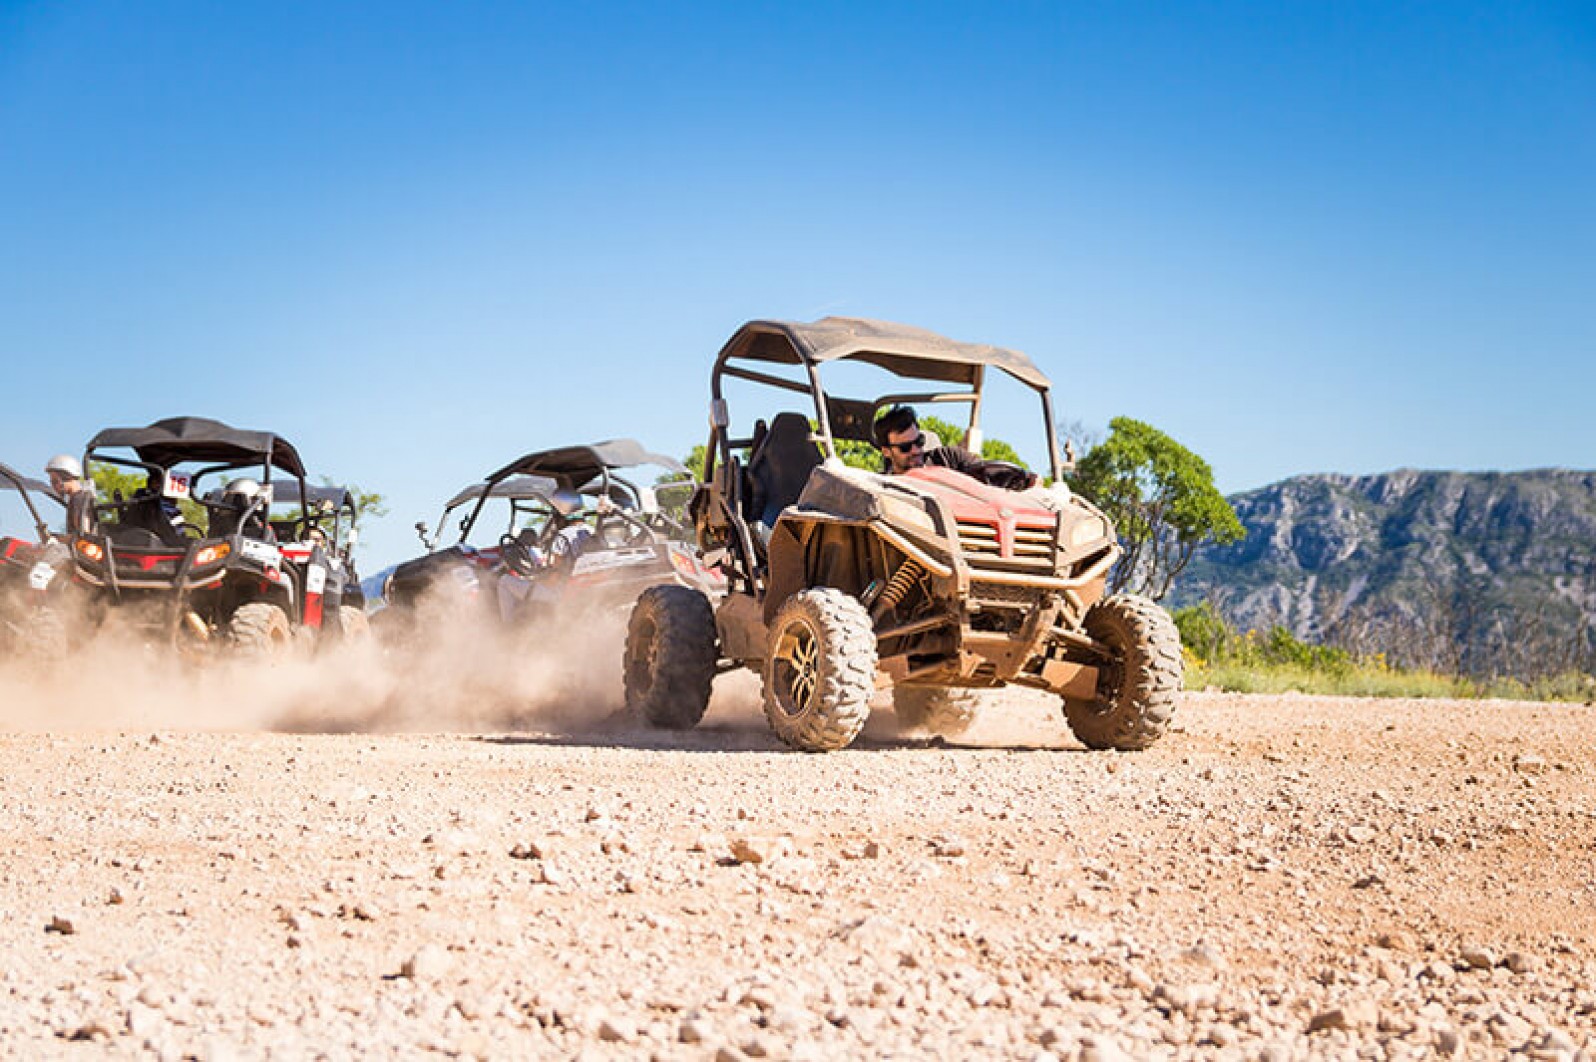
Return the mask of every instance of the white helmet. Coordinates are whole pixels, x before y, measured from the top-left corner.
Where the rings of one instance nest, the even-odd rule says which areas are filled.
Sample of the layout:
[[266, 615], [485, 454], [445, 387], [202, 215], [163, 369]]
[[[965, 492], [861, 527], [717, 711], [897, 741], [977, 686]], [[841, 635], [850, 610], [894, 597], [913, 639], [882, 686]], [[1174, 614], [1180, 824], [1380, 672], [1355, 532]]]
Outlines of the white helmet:
[[240, 510], [246, 509], [258, 499], [262, 492], [261, 484], [256, 480], [246, 477], [240, 477], [226, 484], [222, 494], [222, 501]]
[[563, 516], [569, 516], [579, 511], [583, 506], [582, 496], [575, 490], [568, 488], [559, 488], [549, 497], [553, 508]]
[[59, 473], [70, 479], [83, 479], [83, 473], [82, 466], [78, 459], [68, 454], [60, 454], [50, 459], [45, 468], [47, 475], [51, 473]]

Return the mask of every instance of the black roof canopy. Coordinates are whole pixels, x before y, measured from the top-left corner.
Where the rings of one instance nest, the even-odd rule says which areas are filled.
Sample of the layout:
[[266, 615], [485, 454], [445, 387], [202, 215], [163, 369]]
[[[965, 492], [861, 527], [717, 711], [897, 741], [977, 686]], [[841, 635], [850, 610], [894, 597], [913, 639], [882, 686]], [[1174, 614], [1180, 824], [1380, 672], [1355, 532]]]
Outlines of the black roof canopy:
[[[354, 496], [343, 486], [306, 483], [304, 500], [306, 504], [319, 507], [324, 501], [329, 502], [336, 508], [356, 508]], [[274, 504], [299, 506], [301, 501], [296, 497], [286, 497], [274, 500]]]
[[0, 490], [9, 490], [43, 495], [57, 502], [61, 500], [50, 484], [33, 478], [24, 476], [4, 463], [0, 463]]
[[552, 479], [542, 476], [525, 476], [515, 475], [498, 481], [474, 483], [464, 488], [445, 504], [445, 511], [452, 509], [466, 502], [480, 497], [486, 492], [490, 497], [520, 500], [545, 499], [560, 486]]
[[158, 421], [144, 428], [112, 428], [101, 431], [88, 444], [87, 451], [116, 448], [132, 449], [145, 462], [163, 468], [169, 468], [183, 461], [199, 461], [241, 465], [269, 459], [272, 465], [298, 477], [305, 476], [305, 469], [297, 452], [291, 443], [274, 433], [236, 429], [216, 420], [196, 417], [176, 417]]
[[767, 320], [753, 320], [742, 326], [722, 348], [717, 363], [723, 364], [730, 359], [745, 359], [795, 365], [813, 365], [844, 358], [868, 362], [901, 376], [973, 385], [980, 367], [994, 366], [1036, 389], [1048, 389], [1050, 381], [1023, 352], [988, 345], [957, 342], [923, 328], [862, 318], [828, 317], [810, 323]]
[[586, 445], [568, 446], [527, 454], [487, 477], [487, 482], [496, 482], [514, 475], [534, 475], [548, 477], [560, 486], [579, 488], [607, 471], [644, 465], [655, 465], [677, 473], [686, 473], [687, 469], [677, 459], [645, 450], [640, 443], [631, 439], [617, 439]]

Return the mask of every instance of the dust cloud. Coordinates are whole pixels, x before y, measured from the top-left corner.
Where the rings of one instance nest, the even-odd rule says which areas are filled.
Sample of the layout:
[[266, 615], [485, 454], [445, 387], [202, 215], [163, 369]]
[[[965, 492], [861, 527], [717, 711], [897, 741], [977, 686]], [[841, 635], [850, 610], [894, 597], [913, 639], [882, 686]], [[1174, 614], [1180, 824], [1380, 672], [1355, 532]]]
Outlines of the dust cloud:
[[634, 726], [624, 715], [621, 670], [627, 609], [614, 607], [566, 607], [527, 626], [507, 628], [475, 602], [432, 598], [408, 617], [377, 615], [373, 637], [304, 646], [270, 659], [243, 658], [222, 643], [183, 653], [156, 633], [130, 626], [115, 614], [62, 660], [46, 664], [20, 655], [0, 663], [0, 729], [42, 731], [153, 729], [256, 730], [326, 733], [373, 732], [501, 732], [582, 733]]

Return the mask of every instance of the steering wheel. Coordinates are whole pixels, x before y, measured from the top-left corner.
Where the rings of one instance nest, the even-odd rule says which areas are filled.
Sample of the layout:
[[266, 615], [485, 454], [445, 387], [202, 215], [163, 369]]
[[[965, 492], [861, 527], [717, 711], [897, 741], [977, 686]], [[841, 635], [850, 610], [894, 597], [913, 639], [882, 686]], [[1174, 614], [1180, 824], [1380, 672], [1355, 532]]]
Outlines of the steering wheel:
[[192, 539], [197, 540], [205, 538], [205, 531], [193, 523], [185, 520], [175, 525], [184, 535]]
[[501, 536], [499, 541], [500, 557], [507, 568], [514, 573], [523, 577], [530, 577], [538, 568], [531, 549], [519, 537], [507, 533]]

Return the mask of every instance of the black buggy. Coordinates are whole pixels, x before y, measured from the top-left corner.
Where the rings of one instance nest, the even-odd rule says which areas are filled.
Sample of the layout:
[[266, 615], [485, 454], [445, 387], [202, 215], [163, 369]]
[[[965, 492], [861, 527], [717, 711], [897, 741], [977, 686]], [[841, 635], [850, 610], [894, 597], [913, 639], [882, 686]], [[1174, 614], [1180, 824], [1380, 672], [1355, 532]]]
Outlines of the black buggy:
[[[184, 646], [225, 643], [248, 653], [276, 653], [297, 640], [320, 642], [354, 630], [360, 621], [348, 619], [341, 592], [340, 561], [318, 537], [319, 522], [326, 514], [317, 508], [300, 455], [288, 441], [271, 432], [242, 430], [205, 418], [179, 416], [140, 428], [104, 429], [87, 444], [84, 467], [108, 466], [144, 479], [144, 484], [97, 503], [95, 531], [71, 537], [78, 578], [108, 607]], [[273, 520], [273, 504], [280, 501], [294, 509]]]
[[[436, 533], [420, 522], [416, 526], [428, 553], [375, 576], [382, 611], [375, 614], [384, 627], [408, 619], [424, 596], [440, 594], [468, 602], [495, 621], [512, 627], [532, 623], [570, 605], [626, 608], [648, 587], [670, 582], [717, 595], [724, 580], [700, 561], [681, 518], [695, 484], [684, 466], [671, 457], [649, 452], [634, 440], [623, 439], [531, 452], [461, 490], [447, 502]], [[643, 484], [631, 470], [651, 467], [663, 471], [664, 483]], [[444, 528], [457, 521], [459, 531], [456, 543], [440, 549], [437, 541]]]

